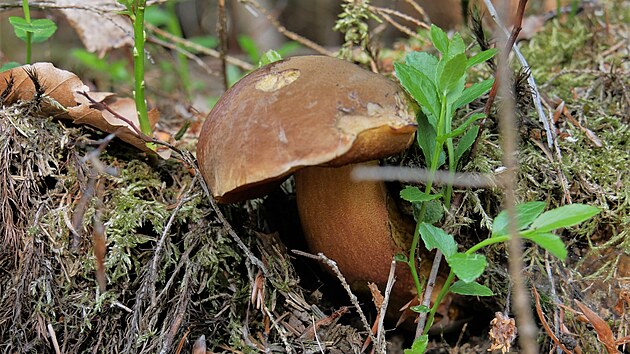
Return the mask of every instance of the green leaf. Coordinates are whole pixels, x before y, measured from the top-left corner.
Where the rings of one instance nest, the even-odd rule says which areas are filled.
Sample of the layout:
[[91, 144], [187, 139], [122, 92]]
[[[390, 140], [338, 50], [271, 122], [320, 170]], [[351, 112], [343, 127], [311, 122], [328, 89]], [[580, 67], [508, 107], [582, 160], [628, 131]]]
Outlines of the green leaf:
[[426, 306], [422, 305], [418, 305], [410, 307], [410, 310], [417, 313], [428, 313], [430, 310], [430, 308]]
[[432, 81], [424, 74], [411, 66], [400, 63], [394, 63], [396, 74], [402, 85], [407, 91], [418, 103], [422, 108], [427, 110], [436, 117], [438, 116], [436, 109], [438, 108], [437, 92], [435, 86]]
[[54, 34], [57, 28], [56, 24], [51, 19], [37, 19], [33, 20], [29, 23], [24, 18], [12, 16], [8, 19], [14, 29], [16, 36], [22, 40], [26, 41], [26, 33], [31, 31], [32, 35], [31, 41], [34, 43], [44, 42]]
[[418, 126], [417, 130], [416, 135], [417, 142], [421, 149], [423, 153], [425, 160], [428, 164], [432, 159], [432, 155], [435, 147], [437, 135], [435, 129], [430, 122], [424, 112], [421, 111], [417, 113], [417, 120]]
[[449, 265], [457, 277], [464, 282], [472, 282], [482, 274], [487, 264], [486, 257], [482, 255], [474, 253], [472, 254], [460, 253], [456, 253], [446, 258]]
[[450, 292], [461, 295], [476, 296], [493, 296], [494, 294], [491, 289], [487, 287], [476, 282], [471, 282], [467, 283], [461, 280], [454, 282], [449, 289]]
[[[203, 36], [197, 36], [189, 38], [189, 41], [207, 48], [215, 48], [218, 46], [219, 42], [218, 38], [214, 36], [209, 35], [205, 35]], [[193, 49], [191, 48], [187, 48], [194, 53], [196, 53], [197, 52]]]
[[278, 50], [277, 48], [277, 53], [281, 55], [282, 57], [286, 57], [290, 55], [301, 48], [303, 48], [302, 47], [300, 43], [295, 41], [291, 41], [284, 43]]
[[424, 52], [412, 52], [406, 55], [405, 60], [406, 64], [411, 66], [425, 74], [429, 78], [435, 83], [435, 75], [438, 63], [438, 58], [428, 53]]
[[467, 150], [471, 147], [475, 140], [478, 134], [479, 130], [479, 126], [475, 125], [465, 133], [459, 141], [457, 146], [455, 150], [455, 159], [456, 165], [460, 160], [461, 158]]
[[394, 260], [397, 262], [401, 262], [405, 263], [409, 261], [408, 260], [407, 256], [401, 253], [399, 253], [394, 256]]
[[[530, 225], [544, 210], [546, 203], [538, 201], [534, 201], [532, 202], [523, 203], [516, 206], [517, 228], [519, 231], [524, 229]], [[508, 216], [507, 211], [504, 210], [495, 217], [492, 228], [492, 237], [502, 236], [508, 234]]]
[[431, 36], [432, 41], [435, 48], [443, 54], [447, 53], [449, 45], [449, 41], [447, 36], [445, 32], [440, 28], [434, 25], [432, 25], [430, 30]]
[[467, 69], [480, 63], [481, 63], [485, 62], [493, 57], [497, 53], [497, 49], [496, 48], [492, 48], [478, 53], [472, 57], [467, 60]]
[[563, 261], [567, 258], [567, 251], [564, 243], [559, 236], [551, 233], [537, 233], [523, 235], [522, 237], [531, 241], [535, 243], [550, 253]]
[[423, 222], [423, 223], [419, 225], [419, 231], [426, 248], [430, 251], [436, 248], [441, 251], [447, 260], [457, 253], [457, 245], [452, 236], [441, 229], [429, 224]]
[[465, 54], [457, 54], [446, 62], [442, 68], [438, 67], [437, 77], [439, 90], [445, 95], [447, 95], [457, 87], [462, 78], [465, 74], [466, 64], [466, 58]]
[[483, 113], [475, 113], [470, 116], [467, 120], [454, 130], [453, 130], [449, 133], [443, 136], [438, 137], [438, 141], [442, 140], [443, 142], [447, 139], [452, 138], [458, 136], [462, 134], [467, 130], [470, 125], [480, 119], [485, 118], [485, 114]]
[[418, 223], [418, 217], [423, 204], [425, 205], [425, 214], [423, 220], [420, 220], [420, 222], [424, 222], [430, 224], [434, 224], [438, 222], [443, 218], [444, 210], [441, 202], [436, 200], [432, 200], [424, 203], [413, 203], [413, 208], [414, 220]]
[[465, 89], [460, 97], [454, 102], [452, 106], [454, 110], [466, 105], [485, 94], [492, 87], [494, 82], [494, 78], [490, 78], [480, 82], [478, 82]]
[[7, 62], [0, 67], [0, 72], [6, 71], [17, 67], [21, 66], [22, 64], [15, 62]]
[[422, 191], [417, 187], [413, 186], [408, 186], [400, 192], [401, 198], [405, 200], [413, 203], [418, 202], [424, 202], [440, 198], [443, 194], [427, 194]]
[[163, 9], [157, 6], [148, 6], [145, 11], [145, 22], [157, 27], [164, 26], [168, 25], [173, 18], [173, 17], [170, 13]]
[[592, 206], [581, 204], [570, 204], [546, 212], [541, 215], [532, 223], [531, 228], [536, 230], [538, 232], [545, 232], [557, 229], [559, 228], [572, 226], [580, 223], [596, 215], [600, 212], [600, 209]]
[[456, 32], [453, 36], [450, 42], [448, 49], [448, 53], [446, 56], [447, 60], [457, 55], [465, 53], [465, 49], [466, 47], [462, 38], [459, 32]]
[[282, 56], [277, 52], [274, 50], [267, 50], [261, 57], [258, 63], [258, 66], [261, 67], [268, 64], [281, 60], [282, 60]]
[[415, 339], [412, 345], [411, 349], [406, 349], [404, 350], [404, 354], [424, 354], [428, 345], [428, 335], [421, 335]]
[[240, 35], [237, 37], [237, 41], [240, 47], [248, 56], [250, 61], [254, 63], [258, 61], [260, 54], [259, 56], [260, 51], [256, 43], [250, 36], [244, 35]]

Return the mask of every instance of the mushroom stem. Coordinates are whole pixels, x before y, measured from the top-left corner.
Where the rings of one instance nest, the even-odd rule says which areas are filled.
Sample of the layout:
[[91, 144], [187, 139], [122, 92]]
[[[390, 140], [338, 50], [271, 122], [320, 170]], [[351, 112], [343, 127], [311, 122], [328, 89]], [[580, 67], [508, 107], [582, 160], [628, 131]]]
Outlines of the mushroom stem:
[[[355, 291], [368, 292], [367, 282], [375, 282], [381, 290], [385, 287], [392, 258], [399, 253], [407, 253], [413, 232], [413, 224], [399, 213], [394, 201], [388, 194], [385, 184], [379, 181], [353, 181], [349, 175], [356, 164], [334, 168], [320, 167], [305, 168], [295, 173], [297, 203], [301, 221], [309, 248], [313, 252], [320, 252], [336, 262], [345, 278]], [[416, 296], [414, 283], [408, 269], [400, 266], [396, 273], [397, 280], [394, 287], [392, 298], [401, 300], [392, 306], [401, 305]]]

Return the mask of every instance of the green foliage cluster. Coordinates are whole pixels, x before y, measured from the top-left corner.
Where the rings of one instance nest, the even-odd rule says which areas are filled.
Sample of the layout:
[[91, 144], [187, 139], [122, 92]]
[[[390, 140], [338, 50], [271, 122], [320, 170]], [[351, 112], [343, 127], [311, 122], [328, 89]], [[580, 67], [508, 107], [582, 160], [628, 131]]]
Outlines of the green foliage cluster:
[[[486, 256], [475, 252], [485, 246], [508, 241], [511, 237], [508, 232], [508, 214], [504, 210], [493, 220], [491, 237], [478, 243], [464, 252], [460, 252], [454, 237], [432, 224], [439, 220], [425, 220], [429, 203], [442, 200], [448, 210], [452, 191], [450, 184], [438, 194], [432, 193], [434, 173], [448, 160], [448, 170], [453, 175], [463, 154], [469, 149], [478, 133], [478, 127], [472, 124], [485, 116], [479, 113], [471, 114], [460, 126], [453, 128], [453, 120], [456, 110], [467, 105], [487, 92], [493, 84], [493, 79], [484, 80], [465, 88], [467, 70], [486, 61], [496, 55], [496, 50], [485, 50], [469, 58], [465, 54], [465, 45], [460, 35], [456, 33], [451, 40], [439, 27], [431, 26], [431, 38], [435, 47], [442, 54], [439, 58], [427, 53], [418, 52], [407, 54], [405, 64], [395, 63], [396, 74], [403, 86], [419, 105], [417, 116], [418, 125], [417, 142], [428, 164], [429, 176], [424, 192], [417, 187], [407, 187], [400, 192], [401, 198], [420, 206], [417, 216], [417, 224], [408, 258], [400, 254], [397, 260], [406, 262], [409, 266], [420, 298], [422, 290], [415, 262], [415, 253], [420, 237], [428, 250], [436, 249], [441, 252], [450, 268], [450, 272], [431, 309], [421, 306], [414, 307], [415, 311], [429, 313], [422, 334], [405, 354], [424, 354], [428, 341], [428, 332], [433, 323], [434, 316], [443, 298], [450, 292], [462, 295], [483, 296], [493, 296], [493, 291], [475, 280], [486, 270], [487, 263]], [[562, 240], [550, 231], [579, 224], [599, 213], [599, 208], [580, 204], [572, 204], [545, 212], [545, 202], [531, 202], [517, 206], [515, 219], [519, 236], [535, 243], [562, 260], [566, 258], [567, 252]], [[460, 137], [456, 146], [453, 139]]]
[[[31, 19], [30, 13], [30, 9], [28, 4], [28, 0], [22, 0], [22, 6], [24, 17], [10, 16], [9, 21], [13, 28], [16, 36], [25, 42], [26, 46], [26, 63], [31, 64], [32, 44], [46, 41], [56, 32], [57, 26], [51, 19]], [[17, 63], [11, 62], [4, 65], [0, 69], [1, 72], [20, 65]]]

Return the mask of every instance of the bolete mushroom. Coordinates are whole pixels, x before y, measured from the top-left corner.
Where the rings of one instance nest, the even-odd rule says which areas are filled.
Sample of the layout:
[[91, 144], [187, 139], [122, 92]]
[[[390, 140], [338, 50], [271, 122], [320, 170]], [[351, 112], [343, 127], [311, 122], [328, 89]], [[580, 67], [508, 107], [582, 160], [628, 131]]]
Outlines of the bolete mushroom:
[[[295, 172], [296, 193], [300, 217], [311, 252], [321, 252], [336, 262], [344, 276], [356, 289], [367, 290], [367, 282], [375, 282], [382, 290], [386, 284], [392, 256], [408, 250], [413, 231], [412, 223], [404, 222], [393, 199], [388, 194], [383, 182], [354, 182], [349, 176], [353, 164], [371, 161], [404, 151], [412, 142], [416, 128], [414, 116], [404, 91], [393, 81], [342, 60], [321, 56], [301, 56], [276, 62], [254, 71], [240, 80], [221, 97], [207, 118], [201, 131], [197, 149], [197, 156], [202, 174], [218, 203], [229, 203], [263, 195]], [[399, 266], [392, 299], [399, 305], [413, 298], [415, 291], [408, 268]]]

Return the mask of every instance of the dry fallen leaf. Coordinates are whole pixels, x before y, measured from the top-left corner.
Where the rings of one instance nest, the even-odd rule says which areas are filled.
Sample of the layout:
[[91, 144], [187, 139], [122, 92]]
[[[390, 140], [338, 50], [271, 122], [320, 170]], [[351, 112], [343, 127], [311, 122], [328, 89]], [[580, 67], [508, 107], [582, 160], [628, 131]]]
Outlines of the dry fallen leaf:
[[596, 313], [576, 299], [574, 301], [580, 310], [586, 317], [594, 328], [596, 332], [598, 340], [604, 345], [608, 353], [609, 354], [618, 354], [619, 352], [617, 348], [615, 337], [611, 329], [607, 323]]
[[[73, 73], [56, 68], [50, 63], [36, 63], [32, 65], [25, 65], [0, 73], [0, 91], [4, 92], [12, 81], [12, 86], [9, 93], [5, 97], [3, 104], [12, 104], [19, 100], [28, 101], [33, 99], [37, 90], [35, 82], [37, 82], [44, 94], [40, 106], [43, 114], [57, 118], [71, 120], [77, 124], [85, 124], [108, 133], [116, 133], [118, 138], [145, 152], [154, 152], [146, 146], [146, 136], [135, 133], [139, 124], [134, 101], [130, 98], [120, 98], [111, 93], [103, 92], [89, 92], [89, 88]], [[90, 98], [96, 102], [105, 104], [111, 109], [127, 119], [136, 129], [133, 128], [130, 124], [101, 108], [93, 108], [88, 100], [78, 92], [85, 92]], [[156, 110], [151, 110], [148, 116], [153, 129], [160, 115]], [[170, 157], [170, 149], [158, 149], [157, 154], [165, 159]]]

